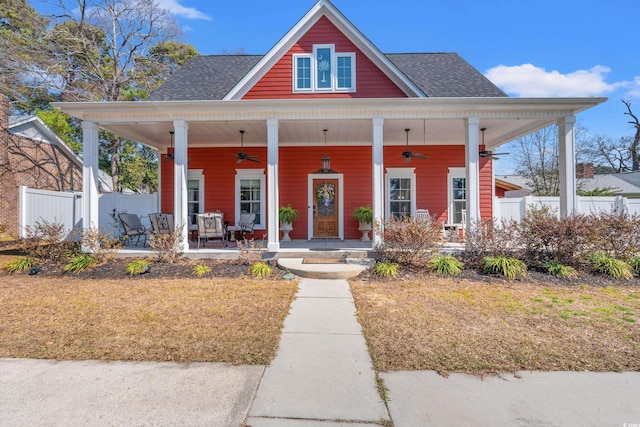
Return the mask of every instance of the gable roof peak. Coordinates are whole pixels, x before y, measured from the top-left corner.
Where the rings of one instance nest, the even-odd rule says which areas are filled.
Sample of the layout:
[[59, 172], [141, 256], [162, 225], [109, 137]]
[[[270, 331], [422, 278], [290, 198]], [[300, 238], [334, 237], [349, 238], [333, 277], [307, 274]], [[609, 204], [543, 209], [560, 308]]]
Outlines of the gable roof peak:
[[324, 16], [330, 21], [375, 64], [402, 90], [408, 95], [414, 97], [427, 97], [420, 88], [414, 83], [367, 38], [328, 0], [319, 0], [252, 69], [238, 83], [224, 98], [225, 100], [240, 99], [275, 65], [298, 40], [304, 36], [310, 28]]

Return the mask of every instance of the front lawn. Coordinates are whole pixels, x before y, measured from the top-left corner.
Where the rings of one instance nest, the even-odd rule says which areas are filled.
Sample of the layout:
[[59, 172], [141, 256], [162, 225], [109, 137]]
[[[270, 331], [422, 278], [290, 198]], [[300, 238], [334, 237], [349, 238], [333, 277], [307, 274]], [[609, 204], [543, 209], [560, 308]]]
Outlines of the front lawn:
[[275, 356], [282, 326], [297, 288], [295, 281], [241, 278], [173, 279], [144, 279], [135, 277], [117, 280], [80, 278], [73, 275], [57, 276], [30, 276], [23, 274], [0, 275], [0, 358], [34, 358], [78, 360], [82, 359], [195, 362], [210, 361], [238, 364], [267, 364]]
[[612, 371], [640, 371], [640, 289], [637, 284], [615, 286], [573, 285], [569, 286], [532, 281], [481, 280], [441, 277], [430, 275], [425, 277], [364, 281], [357, 279], [350, 282], [358, 313], [376, 370], [435, 370], [443, 374], [454, 372], [485, 374], [525, 370]]

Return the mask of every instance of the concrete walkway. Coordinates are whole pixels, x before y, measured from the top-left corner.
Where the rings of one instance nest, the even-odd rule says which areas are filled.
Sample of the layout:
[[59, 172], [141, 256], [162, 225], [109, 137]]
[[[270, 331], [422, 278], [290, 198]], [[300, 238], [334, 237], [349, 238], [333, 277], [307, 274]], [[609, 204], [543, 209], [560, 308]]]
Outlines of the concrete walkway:
[[290, 313], [286, 319], [277, 356], [266, 370], [259, 387], [246, 424], [252, 427], [293, 426], [317, 426], [320, 421], [323, 426], [380, 423], [389, 419], [388, 411], [377, 390], [375, 375], [361, 328], [357, 320], [355, 307], [348, 283], [344, 280], [329, 280], [301, 279], [296, 300], [292, 304]]
[[233, 366], [217, 363], [151, 363], [87, 361], [59, 362], [44, 360], [0, 359], [0, 426], [155, 426], [276, 427], [356, 427], [390, 425], [397, 427], [433, 426], [577, 426], [640, 427], [640, 372], [610, 373], [573, 372], [526, 372], [482, 379], [472, 375], [456, 374], [444, 378], [431, 371], [415, 371], [379, 373], [387, 390], [388, 410], [378, 393], [375, 376], [347, 281], [302, 279], [299, 291], [286, 320], [277, 356], [269, 366]]

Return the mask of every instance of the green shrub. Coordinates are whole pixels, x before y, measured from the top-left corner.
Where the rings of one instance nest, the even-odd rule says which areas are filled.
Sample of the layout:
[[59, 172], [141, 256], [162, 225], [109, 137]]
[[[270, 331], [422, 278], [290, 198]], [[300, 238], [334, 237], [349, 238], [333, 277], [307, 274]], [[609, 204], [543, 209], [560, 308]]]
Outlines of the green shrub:
[[616, 279], [628, 279], [633, 277], [633, 271], [630, 265], [623, 261], [615, 258], [602, 251], [596, 251], [589, 257], [589, 261], [593, 270], [599, 273], [604, 274]]
[[399, 264], [391, 261], [381, 261], [376, 263], [373, 270], [375, 274], [385, 278], [394, 277], [398, 275]]
[[636, 274], [640, 274], [640, 256], [634, 256], [636, 257], [632, 257], [628, 262], [628, 263], [632, 269]]
[[461, 273], [463, 268], [463, 263], [453, 256], [451, 255], [442, 255], [438, 254], [431, 259], [429, 263], [429, 268], [431, 271], [444, 276], [450, 276], [457, 275]]
[[249, 275], [255, 278], [263, 278], [271, 275], [273, 271], [271, 266], [267, 263], [262, 261], [257, 261], [249, 266]]
[[143, 274], [149, 271], [149, 267], [152, 263], [150, 261], [143, 259], [135, 260], [128, 263], [126, 267], [126, 270], [129, 275], [138, 275]]
[[95, 266], [98, 262], [96, 258], [89, 254], [82, 254], [73, 257], [65, 266], [64, 269], [65, 272], [73, 272], [78, 273], [85, 270]]
[[548, 261], [544, 263], [543, 262], [542, 267], [548, 274], [560, 277], [577, 277], [577, 271], [573, 267], [565, 265], [557, 261]]
[[517, 258], [501, 255], [497, 256], [489, 256], [482, 258], [481, 262], [484, 273], [502, 275], [512, 280], [521, 275], [526, 275], [527, 267], [525, 263]]
[[199, 278], [201, 278], [211, 272], [211, 268], [209, 266], [202, 264], [198, 264], [194, 266], [192, 270], [192, 274]]
[[9, 273], [21, 272], [29, 269], [34, 266], [37, 260], [33, 257], [29, 256], [23, 256], [25, 257], [14, 258], [7, 262], [3, 269]]

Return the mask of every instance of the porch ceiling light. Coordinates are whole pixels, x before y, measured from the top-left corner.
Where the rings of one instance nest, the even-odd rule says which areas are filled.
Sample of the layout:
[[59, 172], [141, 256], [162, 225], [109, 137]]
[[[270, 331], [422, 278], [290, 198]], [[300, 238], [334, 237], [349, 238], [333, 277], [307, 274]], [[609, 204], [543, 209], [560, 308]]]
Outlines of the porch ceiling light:
[[170, 135], [170, 147], [167, 151], [166, 157], [169, 161], [173, 161], [174, 160], [173, 141], [174, 131], [169, 131]]
[[322, 164], [322, 168], [317, 172], [324, 173], [331, 173], [336, 172], [331, 169], [331, 165], [330, 164], [331, 160], [327, 153], [326, 154], [327, 139], [326, 141], [327, 135], [327, 129], [323, 129], [324, 135], [325, 149], [325, 153], [321, 160]]

